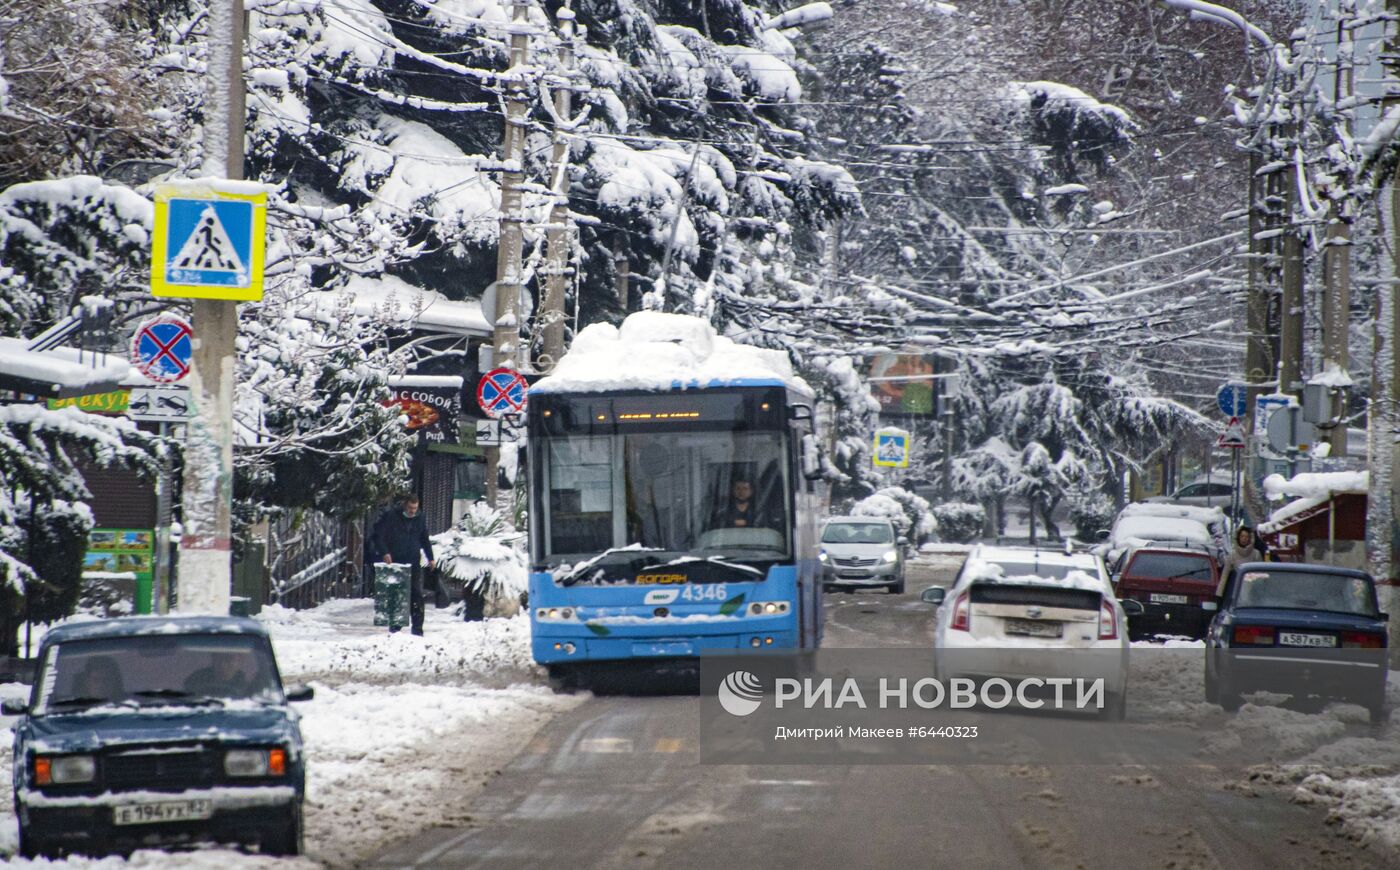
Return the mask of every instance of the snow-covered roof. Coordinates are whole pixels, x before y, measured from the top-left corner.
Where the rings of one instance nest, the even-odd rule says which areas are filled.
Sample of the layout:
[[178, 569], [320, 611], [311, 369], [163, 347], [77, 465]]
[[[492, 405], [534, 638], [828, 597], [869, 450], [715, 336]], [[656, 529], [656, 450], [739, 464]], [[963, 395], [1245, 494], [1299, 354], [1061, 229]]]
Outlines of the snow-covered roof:
[[26, 339], [0, 338], [0, 387], [52, 398], [61, 398], [114, 390], [129, 374], [131, 367], [127, 359], [118, 355], [98, 355], [64, 347], [43, 351], [29, 351]]
[[560, 360], [552, 374], [533, 385], [530, 393], [591, 392], [610, 390], [665, 390], [701, 387], [783, 385], [810, 396], [815, 393], [793, 370], [786, 353], [740, 344], [717, 334], [710, 322], [693, 316], [655, 312], [640, 312], [629, 315], [620, 328], [607, 323], [595, 323], [578, 332], [569, 351]]
[[1263, 485], [1267, 497], [1272, 501], [1291, 497], [1297, 499], [1272, 512], [1268, 520], [1259, 526], [1258, 531], [1266, 534], [1278, 531], [1292, 519], [1323, 504], [1342, 494], [1367, 494], [1369, 486], [1369, 473], [1365, 471], [1333, 472], [1299, 474], [1288, 480], [1275, 473], [1264, 478]]
[[301, 312], [303, 316], [324, 321], [330, 319], [347, 294], [351, 297], [350, 310], [354, 315], [384, 319], [405, 328], [472, 336], [486, 337], [492, 335], [492, 324], [484, 314], [480, 301], [451, 301], [438, 292], [417, 287], [395, 276], [386, 275], [378, 277], [355, 276], [341, 289], [330, 291], [317, 291], [306, 294]]

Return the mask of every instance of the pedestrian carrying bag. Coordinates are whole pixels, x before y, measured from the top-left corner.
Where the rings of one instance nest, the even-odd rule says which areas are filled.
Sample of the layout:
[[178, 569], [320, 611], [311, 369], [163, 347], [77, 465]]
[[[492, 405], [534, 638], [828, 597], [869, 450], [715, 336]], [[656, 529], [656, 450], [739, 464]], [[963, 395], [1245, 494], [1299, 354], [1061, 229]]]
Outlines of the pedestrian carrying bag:
[[411, 573], [411, 566], [407, 564], [376, 563], [375, 568], [374, 607], [374, 626], [386, 626], [392, 629], [401, 628], [409, 624]]

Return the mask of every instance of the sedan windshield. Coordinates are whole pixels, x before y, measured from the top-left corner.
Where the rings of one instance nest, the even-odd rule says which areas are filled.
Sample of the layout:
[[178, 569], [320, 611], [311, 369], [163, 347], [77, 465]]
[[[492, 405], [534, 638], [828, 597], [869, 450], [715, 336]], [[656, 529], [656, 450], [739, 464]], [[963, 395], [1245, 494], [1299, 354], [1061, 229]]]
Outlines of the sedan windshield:
[[276, 703], [284, 700], [269, 645], [263, 637], [239, 635], [144, 635], [64, 642], [50, 647], [42, 666], [35, 712], [62, 713], [107, 706], [195, 705], [240, 700]]
[[828, 524], [822, 538], [822, 543], [840, 544], [844, 543], [855, 544], [880, 544], [893, 542], [892, 528], [887, 523], [859, 523], [843, 522]]
[[1247, 572], [1241, 577], [1236, 602], [1237, 607], [1252, 608], [1273, 608], [1327, 611], [1373, 617], [1377, 615], [1374, 589], [1369, 579], [1339, 575], [1298, 572], [1260, 572]]

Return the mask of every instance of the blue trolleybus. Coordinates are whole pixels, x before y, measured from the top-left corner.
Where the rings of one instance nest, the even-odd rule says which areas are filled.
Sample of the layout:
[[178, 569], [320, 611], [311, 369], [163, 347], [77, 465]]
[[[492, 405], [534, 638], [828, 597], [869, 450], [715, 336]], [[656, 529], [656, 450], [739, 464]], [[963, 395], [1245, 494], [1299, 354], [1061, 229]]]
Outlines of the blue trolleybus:
[[821, 597], [815, 559], [818, 516], [824, 500], [813, 464], [816, 456], [812, 395], [784, 381], [744, 379], [656, 391], [531, 392], [528, 408], [531, 568], [529, 590], [534, 656], [558, 681], [586, 681], [592, 673], [626, 663], [685, 669], [704, 651], [777, 650], [798, 652], [818, 647], [822, 630]]

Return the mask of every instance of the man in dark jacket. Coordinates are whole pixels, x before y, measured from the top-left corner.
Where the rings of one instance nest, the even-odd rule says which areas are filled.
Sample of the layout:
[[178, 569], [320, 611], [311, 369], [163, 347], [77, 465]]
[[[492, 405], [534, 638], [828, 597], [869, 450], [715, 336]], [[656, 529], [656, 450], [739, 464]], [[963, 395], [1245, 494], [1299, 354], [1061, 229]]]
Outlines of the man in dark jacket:
[[423, 635], [424, 611], [424, 587], [421, 557], [426, 554], [429, 568], [435, 567], [435, 560], [425, 520], [419, 513], [420, 502], [417, 496], [410, 494], [401, 501], [401, 509], [387, 511], [377, 522], [373, 533], [374, 551], [382, 555], [383, 563], [411, 564], [410, 609], [411, 630], [414, 635]]

